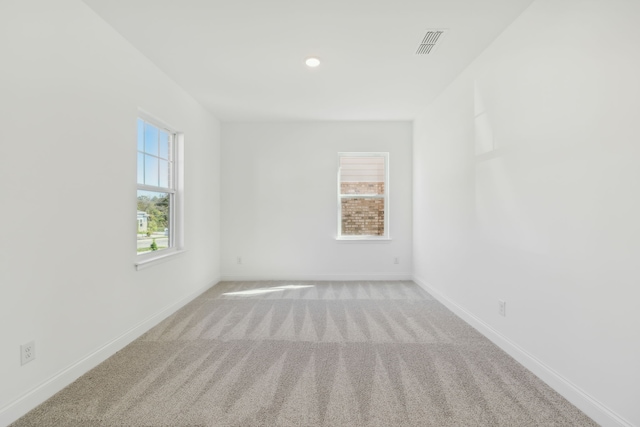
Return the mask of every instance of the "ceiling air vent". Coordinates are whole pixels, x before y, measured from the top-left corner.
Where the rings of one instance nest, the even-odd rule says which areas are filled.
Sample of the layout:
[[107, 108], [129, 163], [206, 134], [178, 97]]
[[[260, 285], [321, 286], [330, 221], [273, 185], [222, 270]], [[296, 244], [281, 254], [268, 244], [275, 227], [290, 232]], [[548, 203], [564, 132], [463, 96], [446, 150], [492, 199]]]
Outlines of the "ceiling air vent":
[[427, 55], [432, 54], [441, 43], [447, 30], [445, 29], [429, 29], [426, 33], [417, 49], [415, 53], [417, 55]]

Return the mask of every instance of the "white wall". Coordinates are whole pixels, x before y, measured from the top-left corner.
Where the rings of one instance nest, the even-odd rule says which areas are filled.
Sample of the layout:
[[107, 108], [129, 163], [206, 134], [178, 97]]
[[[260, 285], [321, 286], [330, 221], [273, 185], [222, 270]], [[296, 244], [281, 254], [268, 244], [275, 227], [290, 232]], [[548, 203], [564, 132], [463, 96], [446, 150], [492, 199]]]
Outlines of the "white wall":
[[[283, 279], [402, 279], [411, 277], [411, 153], [412, 127], [410, 122], [323, 122], [317, 123], [223, 123], [222, 128], [222, 201], [223, 241], [222, 270], [224, 279], [278, 278]], [[341, 151], [381, 151], [390, 153], [390, 242], [339, 242], [335, 240], [337, 228], [337, 153]], [[400, 257], [400, 265], [392, 263], [395, 256]], [[242, 256], [242, 265], [237, 264], [237, 256]]]
[[[79, 0], [31, 1], [14, 0], [0, 2], [0, 57], [0, 118], [1, 122], [0, 181], [2, 197], [0, 247], [0, 426], [8, 423], [134, 338], [189, 298], [218, 280], [220, 275], [219, 256], [219, 123]], [[138, 107], [148, 111], [185, 134], [185, 239], [188, 252], [168, 262], [139, 271], [135, 271], [136, 121]], [[20, 367], [19, 346], [31, 340], [36, 342], [36, 360]]]
[[[490, 336], [604, 425], [640, 425], [640, 227], [640, 145], [638, 121], [640, 116], [640, 2], [620, 0], [540, 0], [533, 3], [414, 123], [414, 261], [416, 279]], [[498, 299], [507, 301], [507, 317], [498, 316]], [[477, 156], [476, 141], [493, 149]]]

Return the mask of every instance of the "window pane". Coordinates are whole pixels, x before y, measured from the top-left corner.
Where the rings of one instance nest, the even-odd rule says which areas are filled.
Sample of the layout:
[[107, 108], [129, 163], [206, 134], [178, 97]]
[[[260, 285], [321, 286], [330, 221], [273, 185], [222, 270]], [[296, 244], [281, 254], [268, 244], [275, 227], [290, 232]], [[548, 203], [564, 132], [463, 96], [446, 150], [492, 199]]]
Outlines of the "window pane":
[[380, 198], [344, 198], [341, 200], [342, 218], [342, 235], [357, 235], [384, 236], [384, 199]]
[[137, 119], [137, 150], [140, 151], [144, 151], [144, 124], [143, 120], [139, 119]]
[[155, 126], [145, 123], [144, 151], [149, 154], [158, 155], [158, 130]]
[[145, 172], [144, 177], [145, 175], [144, 184], [149, 185], [158, 186], [159, 182], [158, 158], [149, 155], [145, 155]]
[[165, 160], [160, 160], [159, 163], [160, 167], [159, 172], [159, 186], [162, 187], [169, 188], [169, 162]]
[[164, 159], [169, 159], [169, 134], [163, 131], [160, 131], [159, 148], [159, 157], [163, 158]]
[[142, 184], [144, 184], [144, 154], [138, 152], [137, 157], [137, 183]]
[[340, 190], [341, 194], [372, 194], [383, 195], [385, 192], [384, 186], [385, 178], [385, 161], [384, 157], [340, 157]]
[[138, 190], [137, 195], [137, 250], [139, 254], [165, 249], [170, 246], [170, 237], [169, 232], [171, 201], [172, 195], [168, 193]]

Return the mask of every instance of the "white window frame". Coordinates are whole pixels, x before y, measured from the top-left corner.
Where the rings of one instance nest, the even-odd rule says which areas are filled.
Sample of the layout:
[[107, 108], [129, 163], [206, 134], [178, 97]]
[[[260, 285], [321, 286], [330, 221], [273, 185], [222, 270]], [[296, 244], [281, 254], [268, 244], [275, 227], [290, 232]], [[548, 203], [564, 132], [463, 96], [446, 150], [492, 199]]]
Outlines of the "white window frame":
[[[336, 240], [345, 241], [391, 241], [389, 223], [390, 225], [389, 186], [389, 152], [339, 152], [337, 158], [337, 231]], [[341, 194], [341, 176], [340, 159], [343, 157], [380, 157], [384, 158], [384, 195], [374, 194], [353, 194], [345, 195]], [[384, 235], [380, 236], [368, 235], [342, 235], [342, 200], [346, 198], [380, 198], [384, 199]]]
[[[139, 254], [135, 244], [136, 254], [135, 266], [137, 270], [165, 261], [176, 255], [184, 252], [183, 199], [183, 134], [151, 115], [143, 111], [138, 111], [137, 119], [139, 119], [169, 133], [171, 141], [169, 145], [170, 156], [173, 160], [169, 180], [169, 187], [163, 187], [137, 183], [136, 177], [136, 200], [138, 190], [161, 192], [171, 194], [170, 200], [169, 237], [169, 243], [168, 248], [162, 250], [143, 253]], [[136, 147], [136, 159], [138, 151]]]

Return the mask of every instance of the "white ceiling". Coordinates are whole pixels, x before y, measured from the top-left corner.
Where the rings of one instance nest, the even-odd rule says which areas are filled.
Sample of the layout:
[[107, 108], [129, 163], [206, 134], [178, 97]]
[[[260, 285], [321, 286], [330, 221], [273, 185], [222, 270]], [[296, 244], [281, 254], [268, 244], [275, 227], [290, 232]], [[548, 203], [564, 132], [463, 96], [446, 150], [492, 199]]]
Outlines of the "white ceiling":
[[[432, 100], [530, 4], [531, 0], [166, 0], [84, 0], [87, 4], [145, 55], [222, 121], [373, 120], [411, 120]], [[448, 28], [448, 32], [435, 53], [427, 56], [413, 55], [428, 28]], [[309, 69], [303, 64], [307, 56], [317, 56], [323, 61], [318, 69]]]

